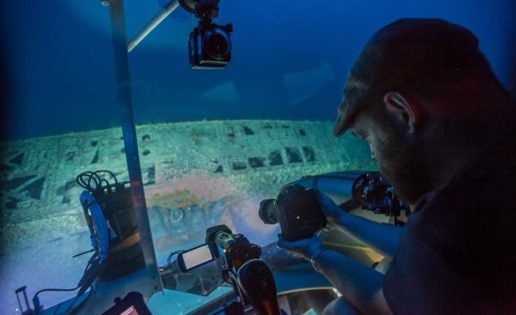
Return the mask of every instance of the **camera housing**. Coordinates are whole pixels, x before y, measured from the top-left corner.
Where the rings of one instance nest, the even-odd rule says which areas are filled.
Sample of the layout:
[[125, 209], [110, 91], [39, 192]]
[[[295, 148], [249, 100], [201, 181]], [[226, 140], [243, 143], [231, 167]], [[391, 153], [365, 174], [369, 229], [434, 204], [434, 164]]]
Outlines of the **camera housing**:
[[233, 30], [232, 24], [220, 25], [206, 22], [202, 22], [190, 33], [189, 44], [189, 59], [191, 68], [198, 69], [217, 69], [224, 68], [231, 59], [231, 43], [230, 34]]
[[327, 221], [320, 208], [320, 205], [316, 197], [314, 188], [307, 188], [299, 184], [287, 185], [281, 190], [276, 199], [273, 207], [270, 202], [261, 203], [260, 216], [264, 222], [274, 223], [279, 222], [283, 237], [289, 241], [295, 241], [312, 236], [327, 225]]
[[180, 5], [188, 12], [194, 14], [199, 21], [198, 26], [190, 33], [189, 38], [188, 46], [190, 66], [193, 69], [221, 69], [225, 67], [231, 59], [231, 50], [232, 46], [231, 42], [230, 33], [234, 31], [232, 24], [220, 25], [213, 23], [213, 19], [218, 16], [220, 0], [179, 0]]
[[233, 234], [231, 230], [225, 225], [218, 225], [213, 227], [207, 228], [205, 241], [209, 246], [212, 253], [215, 258], [221, 257], [224, 266], [229, 269], [234, 269], [235, 272], [246, 262], [252, 259], [258, 259], [261, 254], [261, 249], [258, 245], [250, 243], [248, 239], [243, 234]]

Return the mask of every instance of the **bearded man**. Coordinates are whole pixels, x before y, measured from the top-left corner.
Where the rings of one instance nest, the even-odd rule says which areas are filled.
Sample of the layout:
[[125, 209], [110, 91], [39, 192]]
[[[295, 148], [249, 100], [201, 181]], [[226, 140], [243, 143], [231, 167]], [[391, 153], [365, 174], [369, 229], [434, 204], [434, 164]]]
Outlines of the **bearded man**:
[[328, 220], [364, 242], [392, 261], [385, 275], [324, 247], [316, 235], [293, 243], [280, 238], [278, 245], [285, 250], [303, 256], [339, 290], [343, 296], [326, 307], [325, 314], [516, 314], [516, 163], [516, 110], [510, 96], [494, 75], [486, 59], [480, 51], [477, 38], [466, 28], [438, 19], [401, 19], [382, 28], [371, 37], [350, 72], [344, 87], [344, 97], [339, 109], [333, 135], [340, 136], [349, 130], [357, 137], [368, 142], [381, 173], [388, 179], [401, 199], [410, 205], [412, 213], [404, 227], [376, 223], [342, 211], [324, 194], [318, 193], [321, 207]]

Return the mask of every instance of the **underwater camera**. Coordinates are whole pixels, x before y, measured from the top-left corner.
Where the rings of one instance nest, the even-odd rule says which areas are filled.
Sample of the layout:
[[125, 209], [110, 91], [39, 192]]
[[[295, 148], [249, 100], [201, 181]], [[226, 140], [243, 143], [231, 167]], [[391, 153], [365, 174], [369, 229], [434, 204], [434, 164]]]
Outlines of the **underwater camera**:
[[275, 200], [271, 199], [263, 200], [260, 204], [259, 215], [263, 222], [267, 224], [275, 224], [279, 222], [283, 237], [289, 241], [295, 241], [300, 239], [309, 237], [326, 226], [327, 221], [322, 212], [320, 206], [316, 197], [314, 188], [307, 188], [299, 184], [292, 184], [283, 187]]
[[230, 33], [233, 31], [232, 24], [220, 25], [213, 23], [212, 20], [218, 16], [218, 5], [221, 0], [179, 0], [181, 6], [187, 11], [194, 14], [199, 20], [199, 25], [190, 33], [188, 46], [190, 66], [194, 69], [217, 69], [224, 68], [231, 58], [231, 44]]
[[271, 270], [266, 263], [259, 259], [261, 254], [261, 247], [252, 243], [242, 234], [233, 234], [229, 228], [225, 225], [219, 225], [209, 228], [206, 232], [206, 242], [209, 246], [214, 256], [222, 259], [222, 275], [224, 280], [232, 285], [234, 292], [239, 296], [240, 301], [230, 305], [231, 311], [227, 310], [224, 314], [247, 314], [244, 310], [250, 307], [254, 309], [255, 314], [266, 315], [280, 314], [279, 304], [277, 298], [277, 290]]
[[261, 249], [258, 245], [250, 243], [244, 235], [240, 234], [233, 234], [227, 226], [223, 225], [220, 225], [209, 228], [206, 232], [206, 242], [209, 246], [212, 253], [215, 258], [222, 257], [223, 264], [226, 268], [238, 270], [244, 263], [250, 260], [259, 258], [261, 254]]
[[316, 188], [332, 198], [343, 211], [349, 211], [359, 208], [372, 211], [376, 214], [383, 214], [394, 218], [394, 225], [404, 225], [403, 221], [397, 219], [403, 209], [406, 216], [410, 215], [410, 209], [403, 201], [399, 199], [390, 183], [378, 172], [356, 171], [346, 171], [303, 177], [296, 181], [283, 186], [276, 199], [265, 199], [260, 202], [259, 217], [266, 224], [275, 224], [279, 223], [283, 237], [289, 241], [294, 241], [311, 236], [326, 226], [327, 222], [316, 196]]

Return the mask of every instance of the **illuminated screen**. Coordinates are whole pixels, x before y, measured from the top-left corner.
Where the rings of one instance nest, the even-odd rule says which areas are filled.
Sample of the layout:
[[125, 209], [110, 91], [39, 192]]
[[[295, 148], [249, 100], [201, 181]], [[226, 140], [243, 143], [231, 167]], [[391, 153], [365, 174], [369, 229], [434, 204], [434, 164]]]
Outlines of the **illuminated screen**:
[[212, 260], [212, 256], [208, 245], [207, 244], [189, 251], [185, 252], [182, 254], [185, 267], [188, 270], [196, 267], [197, 266]]
[[130, 307], [121, 313], [120, 315], [139, 315], [139, 314], [134, 307], [135, 306], [130, 306]]

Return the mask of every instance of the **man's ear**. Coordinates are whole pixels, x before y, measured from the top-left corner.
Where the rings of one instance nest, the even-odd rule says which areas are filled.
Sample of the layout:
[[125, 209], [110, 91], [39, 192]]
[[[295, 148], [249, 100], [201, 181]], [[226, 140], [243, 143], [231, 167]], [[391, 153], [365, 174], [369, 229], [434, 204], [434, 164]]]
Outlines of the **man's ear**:
[[407, 100], [404, 96], [397, 92], [392, 91], [386, 93], [383, 98], [387, 111], [390, 113], [402, 123], [406, 126], [409, 133], [414, 133], [416, 129], [416, 125], [420, 122], [421, 118], [421, 109], [419, 105], [415, 102], [411, 102]]

